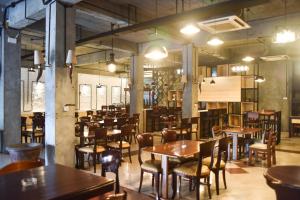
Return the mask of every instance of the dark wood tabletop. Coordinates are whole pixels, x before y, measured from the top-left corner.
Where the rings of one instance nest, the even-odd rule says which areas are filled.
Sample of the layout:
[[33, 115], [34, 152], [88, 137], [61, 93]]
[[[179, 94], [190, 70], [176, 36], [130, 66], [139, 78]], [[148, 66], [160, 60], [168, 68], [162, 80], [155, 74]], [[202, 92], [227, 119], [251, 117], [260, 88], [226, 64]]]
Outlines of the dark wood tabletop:
[[[56, 199], [64, 200], [69, 199], [85, 199], [97, 196], [113, 190], [114, 186], [114, 181], [100, 176], [86, 173], [76, 169], [56, 164], [55, 165], [45, 166], [28, 170], [25, 170], [0, 176], [0, 199], [15, 200], [24, 199], [33, 200]], [[37, 184], [33, 186], [22, 186], [21, 180], [25, 178], [31, 178], [33, 177], [37, 178]]]
[[162, 155], [166, 155], [172, 157], [187, 157], [191, 156], [200, 151], [200, 144], [204, 142], [199, 141], [187, 140], [180, 140], [182, 141], [177, 141], [164, 144], [157, 145], [152, 147], [147, 147], [143, 149], [144, 151], [156, 154]]
[[256, 133], [262, 130], [260, 129], [262, 128], [248, 128], [234, 127], [230, 127], [232, 128], [227, 128], [223, 129], [224, 132], [229, 133], [236, 133], [247, 134]]
[[270, 168], [265, 172], [265, 174], [264, 175], [267, 180], [275, 184], [277, 184], [285, 187], [289, 187], [295, 189], [299, 189], [300, 191], [300, 166], [275, 166]]

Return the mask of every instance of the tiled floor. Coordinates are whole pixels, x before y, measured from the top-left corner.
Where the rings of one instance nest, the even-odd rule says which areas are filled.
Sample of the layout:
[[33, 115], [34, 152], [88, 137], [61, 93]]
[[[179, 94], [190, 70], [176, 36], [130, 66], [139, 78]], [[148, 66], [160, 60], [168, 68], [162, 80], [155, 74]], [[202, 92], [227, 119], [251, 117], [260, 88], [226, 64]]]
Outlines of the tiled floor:
[[[245, 159], [237, 161], [231, 161], [227, 163], [226, 170], [227, 190], [225, 190], [222, 179], [220, 179], [220, 194], [218, 197], [216, 194], [214, 180], [214, 175], [211, 176], [212, 190], [212, 199], [233, 200], [258, 200], [275, 199], [275, 194], [273, 190], [266, 185], [263, 175], [266, 170], [266, 161], [258, 162], [253, 166], [248, 166]], [[300, 137], [296, 138], [288, 138], [287, 134], [283, 134], [281, 144], [277, 146], [277, 165], [287, 165], [291, 164], [296, 165], [300, 165]], [[122, 186], [137, 192], [140, 178], [140, 169], [137, 157], [137, 145], [133, 144], [132, 151], [133, 152], [132, 163], [127, 162], [129, 159], [125, 156], [125, 161], [120, 168], [120, 181]], [[195, 199], [195, 192], [189, 192], [187, 180], [183, 182], [180, 194], [177, 193], [176, 199], [182, 199], [186, 200]], [[142, 192], [146, 196], [154, 197], [154, 188], [151, 187], [151, 177], [149, 174], [145, 174], [143, 183]], [[208, 199], [207, 187], [201, 185], [201, 199]], [[0, 155], [0, 167], [9, 162], [7, 155]], [[157, 137], [156, 136], [155, 143], [159, 143], [161, 138]], [[97, 174], [99, 174], [100, 166], [97, 167]], [[150, 157], [146, 153], [143, 157]], [[112, 173], [107, 176], [113, 178]]]

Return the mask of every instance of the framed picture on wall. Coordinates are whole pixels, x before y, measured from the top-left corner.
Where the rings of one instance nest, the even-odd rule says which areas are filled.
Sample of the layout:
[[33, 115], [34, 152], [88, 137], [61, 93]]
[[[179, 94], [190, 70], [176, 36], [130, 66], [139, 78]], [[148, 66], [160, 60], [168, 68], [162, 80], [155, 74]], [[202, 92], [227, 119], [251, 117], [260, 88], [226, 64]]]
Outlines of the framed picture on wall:
[[119, 86], [112, 86], [111, 89], [111, 104], [116, 104], [120, 103], [121, 99], [121, 87]]
[[107, 105], [107, 87], [106, 85], [102, 85], [99, 89], [96, 85], [96, 109], [99, 110], [101, 109], [102, 105]]
[[79, 87], [79, 110], [83, 110], [81, 111], [87, 110], [91, 110], [92, 108], [92, 85], [90, 84], [80, 84]]
[[45, 112], [45, 84], [44, 82], [40, 82], [32, 81], [31, 99], [32, 109], [33, 112]]

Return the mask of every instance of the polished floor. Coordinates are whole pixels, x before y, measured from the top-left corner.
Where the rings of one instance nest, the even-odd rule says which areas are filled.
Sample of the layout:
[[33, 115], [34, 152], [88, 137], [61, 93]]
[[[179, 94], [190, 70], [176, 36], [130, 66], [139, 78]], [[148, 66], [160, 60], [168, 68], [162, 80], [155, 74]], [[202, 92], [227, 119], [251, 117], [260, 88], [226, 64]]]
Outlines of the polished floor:
[[[237, 161], [229, 161], [226, 166], [227, 189], [225, 191], [222, 179], [220, 179], [220, 195], [216, 195], [214, 180], [214, 174], [211, 175], [212, 191], [212, 199], [233, 200], [258, 200], [275, 199], [275, 193], [266, 183], [263, 175], [266, 170], [266, 162], [262, 161], [256, 162], [254, 166], [248, 166], [246, 162], [248, 159], [244, 159]], [[277, 146], [277, 165], [300, 165], [300, 137], [292, 138], [288, 138], [286, 133], [283, 133], [281, 144]], [[120, 168], [120, 178], [121, 186], [137, 192], [140, 178], [140, 169], [137, 157], [137, 145], [133, 143], [132, 152], [133, 152], [132, 163], [129, 163], [129, 159], [125, 155], [125, 160]], [[139, 197], [139, 199], [143, 199], [154, 198], [154, 189], [151, 185], [151, 176], [145, 173], [142, 191], [143, 196]], [[182, 199], [186, 200], [195, 199], [195, 191], [190, 192], [188, 188], [188, 182], [183, 180], [181, 189], [177, 194], [176, 199]], [[201, 193], [201, 199], [208, 199], [207, 189], [204, 185], [200, 187]], [[9, 161], [8, 156], [2, 154], [0, 157], [0, 167], [8, 163]], [[156, 136], [155, 143], [160, 143], [160, 138]], [[142, 154], [145, 159], [149, 158], [149, 154]], [[100, 174], [100, 166], [97, 166], [97, 174]], [[112, 174], [108, 174], [108, 177], [114, 178]], [[92, 169], [86, 172], [91, 173]], [[129, 199], [135, 199], [134, 197]], [[88, 167], [87, 162], [86, 165]]]

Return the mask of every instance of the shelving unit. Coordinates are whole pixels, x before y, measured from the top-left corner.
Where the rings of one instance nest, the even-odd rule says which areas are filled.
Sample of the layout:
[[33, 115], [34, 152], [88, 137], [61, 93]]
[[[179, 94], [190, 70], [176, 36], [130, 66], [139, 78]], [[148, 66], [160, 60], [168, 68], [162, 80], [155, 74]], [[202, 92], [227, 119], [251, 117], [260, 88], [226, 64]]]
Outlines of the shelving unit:
[[[210, 91], [206, 93], [207, 95], [207, 100], [199, 102], [199, 105], [207, 110], [214, 109], [227, 108], [228, 120], [229, 126], [238, 127], [243, 126], [243, 113], [249, 111], [257, 111], [258, 107], [258, 92], [257, 83], [254, 81], [255, 77], [255, 65], [248, 65], [250, 71], [239, 73], [234, 72], [230, 69], [234, 66], [236, 66], [239, 64], [225, 64], [223, 65], [219, 65], [213, 69], [210, 67], [203, 66], [199, 67], [199, 75], [203, 77], [212, 77], [212, 71], [217, 71], [217, 76], [213, 78], [218, 85], [218, 81], [225, 87], [224, 85], [229, 86], [222, 90], [212, 88], [216, 86], [211, 86], [211, 88], [203, 88]], [[225, 94], [225, 89], [226, 90], [227, 99], [220, 95], [220, 90]], [[222, 98], [222, 100], [228, 99], [228, 101], [216, 102]], [[214, 94], [211, 94], [211, 90], [216, 90]], [[230, 100], [235, 95], [234, 101]], [[239, 76], [240, 80], [236, 79], [237, 76]], [[225, 78], [228, 77], [228, 79]], [[227, 88], [230, 87], [230, 89]]]
[[182, 107], [183, 91], [181, 90], [169, 90], [168, 93], [168, 107]]

